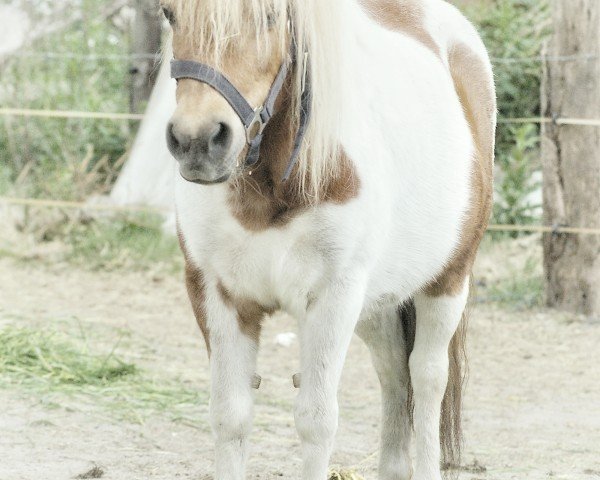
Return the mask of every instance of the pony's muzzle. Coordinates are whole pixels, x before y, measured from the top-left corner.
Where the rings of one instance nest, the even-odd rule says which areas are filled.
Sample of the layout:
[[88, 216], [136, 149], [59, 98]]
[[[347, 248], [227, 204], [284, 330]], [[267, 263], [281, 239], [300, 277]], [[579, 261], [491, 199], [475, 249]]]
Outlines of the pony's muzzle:
[[220, 183], [228, 179], [232, 170], [232, 156], [233, 134], [232, 128], [225, 122], [217, 122], [204, 124], [194, 131], [180, 125], [176, 121], [172, 121], [168, 124], [166, 134], [168, 147], [171, 153], [179, 163], [181, 176], [188, 181], [204, 184]]

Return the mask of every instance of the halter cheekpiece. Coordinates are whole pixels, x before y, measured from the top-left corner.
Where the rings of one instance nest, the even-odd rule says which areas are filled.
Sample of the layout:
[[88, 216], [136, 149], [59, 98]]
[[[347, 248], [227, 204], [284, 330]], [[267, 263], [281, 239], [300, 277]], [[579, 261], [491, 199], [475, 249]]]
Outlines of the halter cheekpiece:
[[245, 129], [246, 135], [246, 141], [249, 146], [245, 161], [245, 166], [250, 167], [256, 164], [260, 157], [260, 151], [265, 129], [274, 114], [275, 103], [283, 87], [292, 65], [302, 69], [304, 79], [301, 99], [299, 124], [289, 163], [282, 181], [286, 181], [291, 174], [297, 162], [310, 117], [311, 99], [310, 82], [308, 78], [307, 63], [307, 55], [302, 55], [299, 60], [293, 40], [290, 55], [290, 61], [285, 60], [281, 66], [263, 105], [253, 108], [239, 91], [224, 75], [207, 64], [186, 60], [171, 60], [171, 77], [177, 80], [184, 79], [192, 79], [208, 85], [218, 92], [232, 107], [240, 119]]

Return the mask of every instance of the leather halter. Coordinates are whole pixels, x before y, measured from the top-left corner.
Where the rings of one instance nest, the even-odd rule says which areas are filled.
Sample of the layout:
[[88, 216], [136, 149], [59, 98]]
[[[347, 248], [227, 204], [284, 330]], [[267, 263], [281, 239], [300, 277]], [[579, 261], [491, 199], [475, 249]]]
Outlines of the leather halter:
[[284, 175], [282, 181], [288, 180], [298, 160], [299, 153], [305, 136], [311, 113], [311, 102], [312, 98], [307, 68], [307, 54], [303, 55], [299, 62], [294, 41], [292, 41], [291, 54], [291, 61], [284, 61], [271, 87], [263, 105], [253, 108], [241, 93], [224, 75], [207, 64], [186, 60], [171, 60], [171, 77], [177, 80], [184, 79], [192, 79], [208, 85], [218, 92], [232, 107], [240, 119], [245, 129], [247, 143], [249, 147], [245, 162], [246, 167], [250, 167], [256, 164], [260, 157], [260, 151], [265, 129], [274, 114], [275, 103], [282, 89], [292, 65], [302, 69], [304, 77], [301, 99], [299, 124], [289, 163]]

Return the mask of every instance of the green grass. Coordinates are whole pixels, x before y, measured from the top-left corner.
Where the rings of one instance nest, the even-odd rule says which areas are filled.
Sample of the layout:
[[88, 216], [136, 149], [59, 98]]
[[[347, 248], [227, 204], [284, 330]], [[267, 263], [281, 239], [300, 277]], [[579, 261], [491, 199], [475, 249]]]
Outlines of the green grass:
[[499, 280], [490, 285], [485, 294], [485, 300], [500, 304], [505, 308], [516, 309], [526, 309], [544, 306], [544, 284], [542, 276], [538, 273], [538, 261], [534, 258], [528, 258], [522, 269], [513, 271], [510, 277]]
[[93, 335], [96, 346], [98, 333], [91, 331], [71, 334], [51, 328], [43, 330], [9, 325], [0, 329], [0, 389], [16, 389], [35, 394], [47, 405], [62, 405], [65, 400], [76, 399], [78, 404], [91, 404], [95, 408], [99, 407], [117, 418], [141, 423], [152, 414], [160, 413], [172, 420], [199, 424], [201, 418], [198, 409], [207, 402], [207, 395], [198, 389], [190, 388], [176, 378], [155, 375], [143, 368], [121, 357], [118, 353], [122, 340], [127, 336], [122, 331], [120, 337], [112, 346], [91, 350], [86, 337]]
[[545, 302], [544, 277], [542, 262], [542, 235], [534, 235], [518, 239], [507, 237], [499, 238], [489, 233], [484, 237], [479, 250], [479, 259], [474, 270], [474, 300], [479, 303], [494, 303], [503, 308], [510, 310], [522, 310], [543, 307]]
[[140, 269], [158, 269], [176, 273], [181, 270], [182, 262], [177, 239], [173, 236], [163, 233], [161, 225], [162, 221], [160, 217], [144, 215], [137, 215], [107, 220], [95, 221], [87, 225], [79, 224], [65, 233], [62, 240], [70, 246], [70, 252], [67, 256], [67, 260], [73, 264], [96, 270], [111, 270], [127, 268]]
[[6, 328], [0, 331], [0, 372], [14, 378], [20, 378], [23, 385], [43, 385], [53, 388], [64, 386], [86, 386], [105, 387], [118, 380], [138, 373], [135, 365], [124, 361], [111, 352], [104, 356], [94, 355], [77, 346], [64, 335], [56, 331], [37, 331], [25, 328]]
[[[73, 110], [109, 112], [127, 112], [129, 108], [129, 61], [121, 59], [109, 59], [47, 58], [25, 55], [31, 53], [51, 52], [102, 55], [125, 54], [129, 51], [130, 32], [112, 20], [103, 20], [101, 13], [105, 7], [105, 2], [83, 0], [72, 8], [82, 10], [84, 20], [76, 22], [67, 29], [45, 37], [24, 51], [17, 52], [3, 63], [0, 78], [0, 103], [5, 107], [59, 110]], [[7, 175], [13, 184], [11, 190], [20, 195], [80, 200], [92, 193], [105, 190], [104, 180], [114, 178], [112, 168], [127, 150], [137, 127], [137, 123], [73, 119], [2, 117], [0, 121], [0, 164], [6, 167], [0, 176]], [[95, 184], [82, 179], [79, 167], [84, 161], [87, 172], [102, 163], [103, 174]], [[31, 5], [34, 14], [38, 7]], [[4, 188], [0, 180], [0, 191]]]
[[[158, 215], [137, 213], [113, 215], [91, 219], [82, 219], [65, 215], [49, 215], [47, 211], [36, 211], [32, 209], [24, 218], [22, 228], [25, 233], [0, 242], [0, 257], [5, 257], [24, 262], [48, 263], [65, 262], [74, 266], [94, 271], [116, 271], [120, 270], [137, 271], [149, 271], [168, 274], [180, 274], [183, 267], [183, 260], [176, 237], [163, 231], [163, 218]], [[44, 257], [44, 243], [58, 242], [66, 246], [57, 253]], [[33, 247], [23, 238], [34, 238]]]

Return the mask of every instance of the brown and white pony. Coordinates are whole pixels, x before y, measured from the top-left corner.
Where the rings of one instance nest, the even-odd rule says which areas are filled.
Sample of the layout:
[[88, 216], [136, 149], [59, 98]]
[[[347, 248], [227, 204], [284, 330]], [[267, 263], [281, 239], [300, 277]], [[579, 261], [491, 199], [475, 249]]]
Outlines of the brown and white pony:
[[[178, 104], [168, 128], [169, 145], [180, 166], [176, 203], [181, 244], [187, 259], [187, 285], [193, 308], [207, 344], [212, 374], [210, 416], [216, 444], [216, 480], [244, 478], [253, 412], [253, 388], [258, 384], [255, 368], [262, 318], [279, 309], [298, 319], [302, 363], [294, 418], [302, 444], [302, 479], [325, 480], [338, 420], [337, 390], [348, 346], [354, 331], [368, 344], [381, 383], [383, 406], [379, 479], [440, 479], [441, 453], [452, 462], [459, 451], [464, 322], [471, 268], [490, 213], [496, 108], [492, 72], [487, 53], [473, 26], [452, 6], [441, 0], [162, 0], [163, 11], [172, 25]], [[414, 469], [409, 454], [413, 435], [417, 449]]]

